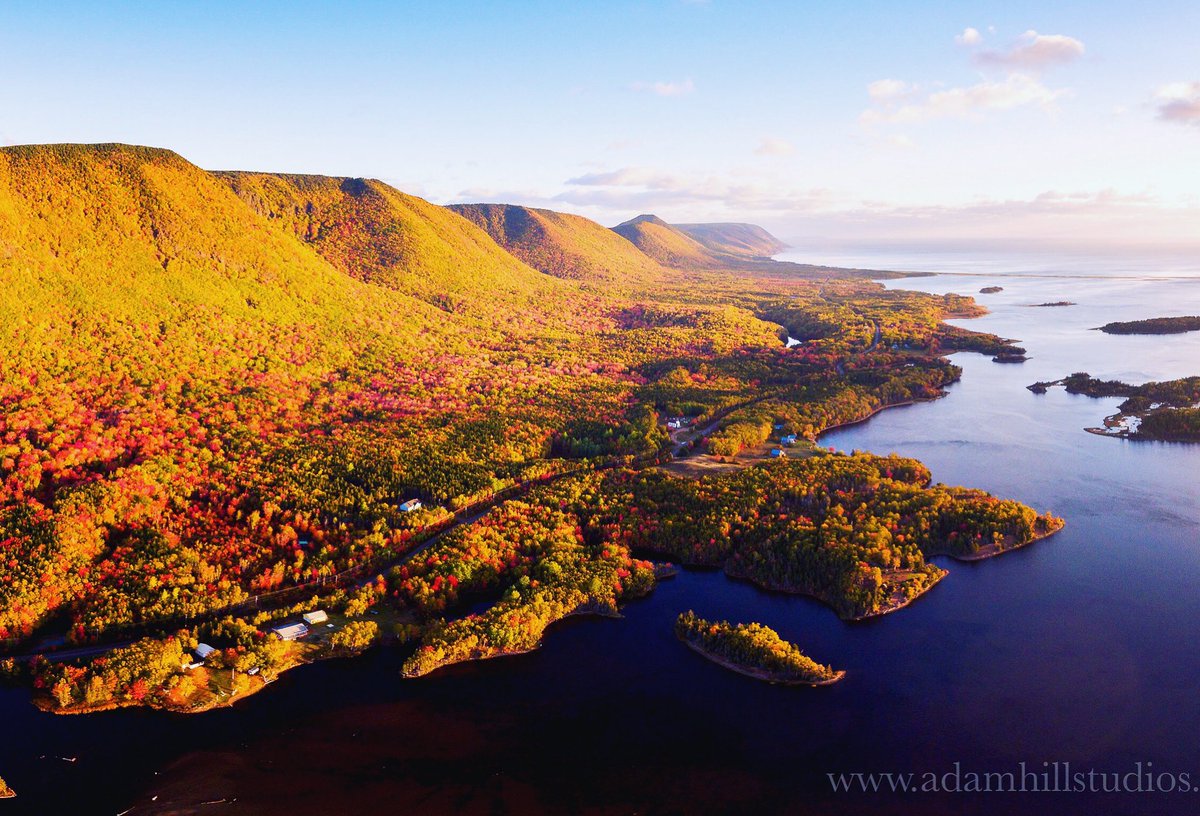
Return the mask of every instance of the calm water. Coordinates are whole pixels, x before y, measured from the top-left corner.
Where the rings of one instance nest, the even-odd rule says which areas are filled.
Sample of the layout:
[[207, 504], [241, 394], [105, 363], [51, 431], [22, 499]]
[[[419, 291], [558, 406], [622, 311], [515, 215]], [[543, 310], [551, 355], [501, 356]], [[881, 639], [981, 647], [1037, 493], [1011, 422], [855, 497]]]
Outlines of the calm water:
[[[1053, 392], [1036, 397], [1023, 386], [1079, 370], [1137, 381], [1200, 373], [1200, 333], [1166, 338], [1112, 337], [1088, 330], [1109, 320], [1200, 312], [1200, 280], [940, 277], [904, 282], [902, 287], [969, 293], [994, 282], [1006, 291], [978, 297], [994, 314], [961, 324], [1021, 339], [1032, 357], [1025, 365], [997, 365], [978, 355], [956, 355], [965, 377], [942, 401], [888, 411], [866, 424], [828, 435], [823, 444], [920, 457], [941, 481], [979, 486], [1067, 517], [1065, 532], [1024, 550], [972, 566], [946, 561], [952, 575], [911, 608], [873, 622], [846, 624], [816, 602], [758, 591], [713, 572], [686, 572], [625, 610], [625, 620], [577, 620], [558, 627], [538, 654], [460, 667], [417, 681], [400, 680], [401, 653], [380, 649], [359, 660], [323, 663], [294, 672], [237, 709], [188, 718], [136, 710], [67, 719], [36, 713], [23, 691], [0, 691], [0, 770], [22, 796], [0, 806], [0, 814], [154, 812], [331, 814], [335, 813], [608, 814], [806, 813], [1185, 814], [1200, 812], [1200, 794], [832, 794], [825, 773], [855, 771], [935, 772], [1012, 770], [1017, 763], [1071, 762], [1075, 769], [1128, 772], [1138, 761], [1200, 781], [1200, 651], [1193, 628], [1200, 617], [1200, 447], [1129, 443], [1085, 434], [1116, 404]], [[722, 670], [680, 646], [670, 633], [674, 617], [689, 607], [706, 616], [762, 621], [849, 675], [840, 685], [816, 690], [772, 687]], [[1068, 309], [1029, 308], [1024, 304], [1076, 300]], [[184, 807], [226, 797], [237, 802]]]

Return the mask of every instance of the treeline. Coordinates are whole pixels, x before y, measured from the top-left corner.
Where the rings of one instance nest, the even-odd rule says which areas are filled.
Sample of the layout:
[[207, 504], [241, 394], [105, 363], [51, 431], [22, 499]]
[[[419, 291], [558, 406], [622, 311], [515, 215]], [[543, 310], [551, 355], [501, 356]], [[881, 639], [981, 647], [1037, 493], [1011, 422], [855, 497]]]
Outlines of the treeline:
[[1182, 408], [1153, 411], [1144, 415], [1141, 419], [1136, 436], [1169, 441], [1181, 441], [1200, 442], [1200, 408]]

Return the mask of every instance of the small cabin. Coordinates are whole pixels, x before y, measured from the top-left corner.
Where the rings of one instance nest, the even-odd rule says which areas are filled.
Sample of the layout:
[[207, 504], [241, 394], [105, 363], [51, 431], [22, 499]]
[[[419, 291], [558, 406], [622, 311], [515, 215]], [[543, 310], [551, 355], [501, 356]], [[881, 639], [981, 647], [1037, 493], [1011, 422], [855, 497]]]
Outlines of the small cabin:
[[667, 423], [668, 429], [681, 429], [682, 425], [679, 420], [675, 419], [670, 419]]
[[217, 651], [215, 648], [205, 643], [199, 643], [193, 652], [197, 659], [204, 661], [211, 655]]
[[309, 628], [305, 623], [297, 622], [298, 623], [284, 624], [273, 628], [269, 631], [282, 641], [294, 641], [303, 638], [309, 634]]
[[797, 437], [795, 434], [792, 434], [781, 437], [781, 444], [785, 447], [789, 447], [795, 445], [797, 441]]
[[312, 626], [323, 623], [328, 622], [328, 614], [323, 610], [317, 610], [305, 614], [302, 616], [303, 620], [308, 626]]
[[423, 506], [421, 501], [418, 499], [410, 499], [399, 505], [398, 509], [402, 512], [406, 513], [421, 510]]
[[770, 451], [770, 456], [773, 458], [786, 458], [786, 452], [779, 448], [775, 448]]

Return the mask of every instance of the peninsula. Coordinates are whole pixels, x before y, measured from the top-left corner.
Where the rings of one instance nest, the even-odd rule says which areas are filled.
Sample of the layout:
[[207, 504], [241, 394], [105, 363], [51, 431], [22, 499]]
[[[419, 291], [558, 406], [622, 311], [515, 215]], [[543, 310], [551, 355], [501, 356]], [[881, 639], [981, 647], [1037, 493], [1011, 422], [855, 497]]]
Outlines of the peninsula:
[[1035, 383], [1027, 387], [1035, 393], [1044, 394], [1051, 387], [1062, 386], [1068, 393], [1085, 395], [1093, 398], [1124, 397], [1116, 413], [1105, 418], [1102, 427], [1086, 428], [1091, 433], [1125, 439], [1178, 442], [1200, 442], [1200, 376], [1134, 385], [1112, 380], [1099, 380], [1082, 371], [1056, 381]]

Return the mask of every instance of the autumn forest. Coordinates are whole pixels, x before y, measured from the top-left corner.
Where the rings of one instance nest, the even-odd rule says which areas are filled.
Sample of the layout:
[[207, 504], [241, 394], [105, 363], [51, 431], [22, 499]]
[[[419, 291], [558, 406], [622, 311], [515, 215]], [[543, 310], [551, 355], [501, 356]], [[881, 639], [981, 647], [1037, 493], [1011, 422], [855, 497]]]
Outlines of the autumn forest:
[[[121, 145], [0, 148], [0, 668], [11, 681], [33, 685], [39, 705], [62, 712], [141, 704], [197, 712], [258, 688], [281, 670], [320, 657], [352, 654], [382, 640], [411, 651], [403, 673], [416, 678], [448, 664], [535, 649], [552, 623], [575, 614], [613, 615], [681, 567], [718, 567], [733, 579], [817, 598], [847, 620], [893, 612], [932, 588], [946, 573], [931, 557], [986, 558], [1057, 531], [1060, 519], [977, 490], [934, 484], [922, 463], [897, 457], [833, 453], [815, 444], [820, 433], [894, 405], [937, 398], [961, 374], [946, 352], [1020, 353], [1005, 339], [949, 327], [943, 319], [983, 313], [971, 298], [883, 289], [868, 272], [772, 261], [779, 242], [749, 225], [674, 225], [643, 216], [611, 230], [581, 217], [506, 205], [439, 207], [374, 180], [202, 170], [170, 151]], [[331, 628], [295, 643], [278, 639], [269, 630], [317, 607], [329, 611]], [[661, 466], [701, 458], [722, 464], [717, 474], [679, 474]], [[199, 668], [190, 654], [202, 642], [216, 647]]]

